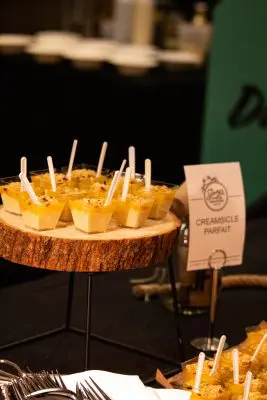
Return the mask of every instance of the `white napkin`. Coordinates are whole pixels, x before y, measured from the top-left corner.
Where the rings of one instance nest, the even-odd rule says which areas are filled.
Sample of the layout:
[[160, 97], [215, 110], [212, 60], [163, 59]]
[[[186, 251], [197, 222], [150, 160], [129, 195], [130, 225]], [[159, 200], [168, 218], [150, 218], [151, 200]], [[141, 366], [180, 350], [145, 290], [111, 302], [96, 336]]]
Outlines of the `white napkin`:
[[150, 388], [150, 387], [146, 389], [155, 395], [154, 396], [156, 395], [157, 400], [189, 400], [191, 396], [191, 392], [186, 391], [177, 389], [158, 389]]
[[127, 375], [117, 374], [109, 372], [96, 370], [91, 371], [87, 371], [75, 374], [62, 376], [62, 378], [68, 389], [75, 391], [76, 389], [76, 383], [82, 382], [90, 377], [95, 381], [112, 400], [135, 400], [139, 399], [146, 400], [178, 400], [189, 400], [191, 395], [190, 392], [174, 389], [155, 389], [146, 387], [137, 375]]

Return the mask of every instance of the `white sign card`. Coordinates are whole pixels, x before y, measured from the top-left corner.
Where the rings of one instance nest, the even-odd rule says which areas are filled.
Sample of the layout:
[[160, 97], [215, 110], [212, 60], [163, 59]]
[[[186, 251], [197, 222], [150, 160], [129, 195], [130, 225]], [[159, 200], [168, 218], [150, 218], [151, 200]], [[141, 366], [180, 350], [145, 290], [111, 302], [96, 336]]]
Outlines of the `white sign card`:
[[188, 263], [187, 267], [188, 271], [207, 269], [212, 263], [212, 267], [229, 266], [233, 266], [242, 264], [245, 238], [246, 222], [246, 210], [244, 190], [241, 168], [238, 162], [231, 163], [209, 164], [184, 166], [188, 193], [189, 205], [189, 244]]

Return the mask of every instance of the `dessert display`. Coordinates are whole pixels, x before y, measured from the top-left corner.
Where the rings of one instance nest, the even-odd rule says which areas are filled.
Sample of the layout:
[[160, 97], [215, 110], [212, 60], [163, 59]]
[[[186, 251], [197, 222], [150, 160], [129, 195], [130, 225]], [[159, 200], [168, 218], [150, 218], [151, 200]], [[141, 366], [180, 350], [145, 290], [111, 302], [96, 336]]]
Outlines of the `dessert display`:
[[[181, 388], [188, 391], [192, 391], [191, 399], [198, 399], [211, 400], [215, 399], [238, 400], [242, 400], [245, 398], [249, 400], [267, 400], [267, 322], [262, 322], [258, 327], [247, 333], [247, 339], [235, 349], [229, 349], [223, 352], [217, 357], [218, 351], [213, 361], [209, 359], [204, 360], [201, 369], [201, 378], [199, 384], [195, 391], [196, 380], [199, 373], [199, 361], [192, 360], [184, 364], [182, 372], [174, 377], [168, 380], [166, 384], [162, 379], [160, 383], [167, 387], [167, 384], [177, 388]], [[248, 398], [244, 395], [248, 392]], [[216, 368], [213, 367], [217, 362]]]
[[[77, 140], [72, 149], [68, 167], [65, 173], [60, 165], [56, 171], [53, 164], [52, 157], [47, 157], [48, 171], [41, 171], [27, 177], [27, 172], [22, 169], [19, 175], [21, 183], [17, 183], [18, 204], [23, 215], [15, 215], [8, 212], [3, 205], [0, 210], [0, 218], [1, 230], [0, 241], [1, 257], [10, 261], [28, 266], [61, 271], [99, 272], [145, 267], [154, 263], [160, 263], [168, 258], [175, 242], [180, 225], [180, 221], [170, 212], [164, 220], [155, 222], [144, 218], [143, 207], [135, 216], [135, 221], [131, 218], [126, 221], [126, 225], [137, 226], [141, 225], [139, 229], [122, 227], [116, 223], [115, 213], [122, 197], [125, 178], [123, 172], [127, 161], [123, 160], [119, 170], [106, 175], [102, 167], [104, 162], [102, 149], [107, 147], [102, 145], [100, 161], [100, 167], [92, 168], [82, 164], [77, 168], [74, 163]], [[132, 184], [144, 185], [143, 175], [135, 174], [129, 184], [126, 199], [136, 206], [135, 193], [131, 193]], [[151, 198], [145, 197], [145, 203], [151, 202]], [[6, 184], [16, 183], [17, 177]], [[92, 173], [88, 169], [96, 171], [95, 177]], [[118, 215], [126, 216], [124, 212]]]
[[113, 174], [103, 175], [103, 166], [107, 148], [107, 142], [103, 143], [97, 168], [95, 169], [85, 164], [74, 166], [74, 162], [78, 141], [74, 140], [72, 148], [68, 168], [62, 168], [60, 172], [54, 169], [52, 157], [47, 157], [48, 169], [30, 173], [31, 183], [27, 178], [26, 157], [21, 158], [21, 167], [20, 180], [16, 178], [2, 182], [0, 189], [4, 210], [17, 215], [21, 215], [25, 225], [35, 230], [47, 230], [56, 228], [59, 220], [65, 223], [73, 224], [78, 230], [88, 233], [106, 232], [112, 219], [113, 230], [116, 223], [117, 230], [121, 227], [137, 229], [146, 225], [149, 218], [158, 219], [164, 218], [170, 207], [175, 194], [175, 188], [151, 184], [151, 160], [145, 160], [145, 178], [135, 172], [135, 149], [132, 145], [129, 149], [129, 168], [123, 173], [127, 160], [123, 160], [120, 169]]

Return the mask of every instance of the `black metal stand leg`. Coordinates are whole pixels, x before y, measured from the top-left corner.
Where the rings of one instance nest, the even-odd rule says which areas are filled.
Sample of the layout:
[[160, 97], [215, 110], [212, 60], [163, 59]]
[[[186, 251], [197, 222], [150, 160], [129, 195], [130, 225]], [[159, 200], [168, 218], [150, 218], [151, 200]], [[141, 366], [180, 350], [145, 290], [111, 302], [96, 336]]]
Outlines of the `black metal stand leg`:
[[87, 290], [87, 296], [86, 317], [86, 326], [85, 347], [85, 370], [88, 370], [90, 367], [90, 354], [91, 334], [91, 318], [92, 298], [92, 283], [93, 278], [92, 274], [88, 273]]
[[[67, 303], [66, 318], [65, 324], [61, 327], [17, 341], [1, 346], [0, 347], [0, 351], [12, 348], [24, 344], [35, 341], [62, 333], [67, 329], [75, 333], [85, 335], [85, 370], [90, 369], [90, 349], [91, 339], [95, 340], [135, 353], [173, 365], [174, 365], [180, 368], [180, 362], [163, 356], [161, 354], [157, 354], [122, 343], [118, 341], [103, 337], [99, 335], [91, 333], [91, 320], [92, 298], [92, 285], [93, 275], [89, 273], [87, 279], [87, 294], [86, 317], [86, 328], [85, 330], [70, 326], [73, 295], [75, 273], [73, 271], [69, 276], [69, 283]], [[181, 359], [184, 360], [184, 352], [181, 334], [180, 319], [178, 307], [176, 288], [172, 261], [170, 258], [169, 263], [170, 282], [171, 281], [176, 323], [177, 335], [178, 341], [180, 348]]]
[[69, 285], [67, 303], [66, 317], [65, 328], [69, 330], [71, 317], [72, 304], [73, 298], [74, 284], [75, 274], [76, 273], [72, 272], [70, 273], [69, 274]]
[[182, 332], [180, 320], [180, 313], [178, 307], [178, 301], [176, 285], [175, 278], [172, 256], [170, 256], [168, 261], [169, 271], [169, 275], [172, 291], [173, 304], [175, 321], [177, 338], [179, 346], [180, 358], [182, 362], [185, 361], [185, 354], [183, 342], [182, 337]]

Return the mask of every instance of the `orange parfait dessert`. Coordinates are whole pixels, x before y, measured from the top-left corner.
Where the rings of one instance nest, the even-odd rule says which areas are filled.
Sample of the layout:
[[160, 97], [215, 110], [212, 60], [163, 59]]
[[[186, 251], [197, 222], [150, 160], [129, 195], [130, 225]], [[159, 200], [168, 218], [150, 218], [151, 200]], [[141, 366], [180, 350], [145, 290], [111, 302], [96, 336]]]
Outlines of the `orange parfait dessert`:
[[[21, 191], [21, 185], [20, 181], [15, 181], [16, 177], [12, 182], [12, 178], [4, 179], [1, 181], [0, 192], [3, 204], [5, 211], [18, 215], [21, 215], [21, 209], [20, 200], [23, 198], [28, 199], [29, 197], [28, 193], [25, 191]], [[38, 194], [41, 194], [41, 192], [37, 190]]]
[[75, 227], [80, 230], [87, 233], [96, 233], [105, 232], [108, 228], [111, 219], [115, 209], [115, 202], [111, 202], [109, 205], [105, 205], [105, 198], [84, 198], [82, 199], [70, 201], [70, 206]]
[[[226, 351], [222, 353], [220, 361], [220, 367], [218, 371], [219, 378], [221, 382], [228, 382], [233, 383], [233, 373], [232, 352], [230, 351]], [[244, 382], [246, 377], [246, 373], [250, 370], [251, 362], [251, 358], [249, 355], [239, 352], [239, 379], [240, 383]]]
[[131, 179], [129, 185], [129, 193], [134, 194], [140, 189], [144, 187], [144, 181], [137, 179]]
[[80, 169], [74, 169], [71, 174], [70, 186], [81, 189], [88, 189], [95, 180], [96, 171], [95, 173], [95, 171], [91, 169], [82, 168]]
[[[266, 391], [263, 384], [261, 380], [257, 379], [252, 379], [251, 384], [250, 390], [249, 399], [262, 400], [267, 399], [267, 396]], [[232, 384], [226, 385], [227, 388], [231, 394], [232, 395], [231, 400], [241, 400], [243, 399], [244, 387], [245, 387], [243, 382], [242, 384]]]
[[116, 209], [115, 214], [115, 218], [118, 225], [120, 226], [132, 228], [138, 228], [144, 225], [152, 208], [154, 200], [151, 198], [128, 194], [125, 201], [123, 200], [118, 200]]
[[137, 194], [141, 194], [145, 196], [150, 196], [154, 198], [154, 203], [149, 215], [150, 220], [151, 219], [159, 220], [164, 218], [169, 211], [171, 207], [173, 201], [177, 190], [177, 186], [170, 187], [163, 185], [152, 185], [148, 192], [145, 187], [141, 188], [142, 189], [137, 190]]
[[[35, 188], [39, 188], [43, 190], [43, 191], [52, 189], [51, 188], [51, 183], [50, 176], [49, 172], [44, 171], [37, 172], [39, 171], [35, 172], [31, 172], [31, 181]], [[57, 173], [56, 171], [55, 175], [55, 179], [57, 187], [58, 186], [68, 186], [69, 182], [63, 173]]]
[[72, 220], [72, 215], [70, 207], [70, 201], [87, 197], [87, 193], [86, 191], [64, 186], [63, 187], [59, 187], [55, 193], [51, 190], [47, 191], [48, 196], [54, 197], [56, 199], [64, 204], [64, 207], [60, 216], [60, 221], [67, 222], [71, 222]]
[[[191, 363], [186, 365], [183, 369], [182, 376], [181, 375], [182, 383], [182, 384], [185, 389], [189, 389], [193, 387], [196, 375], [197, 367], [197, 363]], [[213, 361], [209, 360], [205, 360], [204, 362], [201, 380], [202, 383], [207, 384], [215, 385], [219, 383], [219, 378], [217, 373], [211, 376], [209, 375], [212, 369], [213, 363]]]
[[21, 208], [23, 221], [26, 226], [39, 231], [44, 230], [51, 230], [56, 228], [60, 216], [64, 206], [64, 203], [60, 202], [57, 200], [46, 195], [38, 197], [39, 204], [34, 203], [29, 199], [21, 198]]
[[231, 400], [231, 393], [220, 385], [213, 385], [201, 384], [200, 386], [199, 393], [192, 393], [190, 400]]
[[106, 198], [107, 195], [110, 187], [110, 181], [109, 184], [105, 184], [97, 182], [94, 182], [90, 187], [88, 191], [88, 196], [86, 197], [99, 198]]

